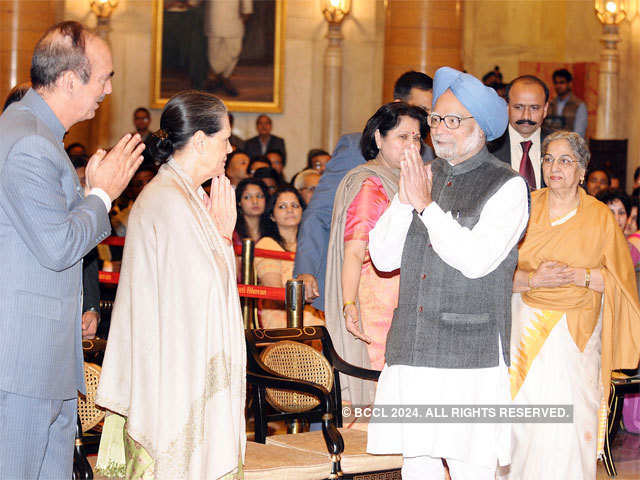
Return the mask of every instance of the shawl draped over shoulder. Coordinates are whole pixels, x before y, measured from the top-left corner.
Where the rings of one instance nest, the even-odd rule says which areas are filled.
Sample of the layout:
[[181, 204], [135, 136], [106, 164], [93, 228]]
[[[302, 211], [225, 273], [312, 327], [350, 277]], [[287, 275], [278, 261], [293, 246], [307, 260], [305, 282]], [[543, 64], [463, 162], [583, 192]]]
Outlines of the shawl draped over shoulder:
[[127, 418], [125, 429], [128, 435], [142, 446], [154, 460], [154, 477], [166, 479], [216, 479], [236, 471], [244, 457], [245, 441], [245, 371], [246, 359], [243, 324], [236, 282], [235, 260], [232, 248], [225, 243], [186, 174], [175, 161], [170, 160], [142, 192], [130, 214], [121, 274], [112, 316], [110, 333], [97, 398], [98, 404]]
[[581, 188], [578, 209], [574, 216], [560, 225], [552, 226], [549, 216], [549, 188], [534, 191], [531, 195], [531, 212], [528, 230], [519, 250], [519, 268], [526, 271], [536, 270], [543, 261], [556, 261], [578, 268], [601, 269], [605, 284], [604, 295], [588, 288], [572, 285], [554, 288], [536, 288], [522, 294], [523, 302], [534, 308], [566, 312], [569, 331], [577, 347], [583, 351], [596, 326], [602, 307], [602, 348], [601, 379], [605, 395], [608, 399], [611, 370], [637, 367], [640, 357], [640, 311], [634, 269], [624, 235], [607, 206], [587, 194]]
[[[360, 190], [362, 184], [367, 178], [374, 176], [380, 179], [388, 198], [392, 199], [398, 191], [399, 171], [382, 165], [380, 161], [373, 159], [349, 171], [338, 187], [334, 202], [327, 260], [327, 270], [325, 280], [325, 317], [326, 325], [337, 353], [347, 362], [360, 367], [370, 368], [370, 362], [365, 343], [355, 337], [346, 330], [342, 310], [343, 302], [341, 278], [344, 255], [344, 234], [348, 208]], [[376, 384], [370, 381], [342, 375], [341, 379], [342, 399], [353, 404], [371, 404], [374, 400]]]

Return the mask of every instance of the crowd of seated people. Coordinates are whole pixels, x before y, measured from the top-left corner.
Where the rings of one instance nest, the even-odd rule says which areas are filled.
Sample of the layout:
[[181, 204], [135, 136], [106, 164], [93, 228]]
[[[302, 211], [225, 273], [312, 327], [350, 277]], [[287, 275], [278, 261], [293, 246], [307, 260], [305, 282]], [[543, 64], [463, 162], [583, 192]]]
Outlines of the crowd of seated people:
[[[298, 230], [306, 204], [300, 192], [291, 186], [283, 186], [270, 196], [264, 215], [267, 223], [268, 232], [256, 243], [256, 248], [281, 252], [291, 252], [296, 253]], [[293, 277], [293, 260], [264, 258], [257, 256], [254, 261], [258, 283], [265, 286], [283, 288], [288, 280]], [[260, 311], [260, 327], [265, 328], [281, 328], [286, 327], [286, 315], [284, 302], [273, 300], [261, 300]], [[306, 305], [304, 312], [304, 325], [316, 325], [324, 323], [324, 317], [322, 313], [310, 305]]]
[[[230, 140], [233, 151], [228, 154], [225, 169], [225, 174], [236, 191], [238, 216], [237, 224], [233, 239], [235, 245], [241, 245], [241, 238], [250, 238], [257, 242], [270, 231], [268, 224], [272, 220], [264, 213], [270, 197], [278, 190], [288, 186], [283, 170], [286, 165], [285, 140], [271, 134], [272, 120], [266, 115], [259, 115], [256, 125], [258, 135], [246, 141], [232, 133]], [[113, 236], [126, 237], [128, 216], [135, 201], [145, 186], [153, 179], [158, 169], [158, 163], [147, 153], [145, 159], [134, 175], [127, 188], [119, 198], [114, 201], [110, 213]], [[325, 150], [314, 148], [308, 151], [306, 168], [293, 175], [290, 185], [299, 192], [306, 205], [310, 201], [316, 186], [331, 156]], [[150, 140], [153, 134], [149, 129], [151, 118], [150, 111], [144, 107], [137, 107], [133, 115], [133, 125], [136, 132], [140, 134], [145, 142]], [[99, 245], [102, 266], [108, 270], [118, 271], [122, 251], [120, 247]], [[75, 165], [87, 164], [88, 159], [86, 147], [80, 143], [72, 142], [65, 149]], [[203, 186], [209, 194], [211, 182], [207, 181]], [[233, 129], [233, 115], [229, 112], [228, 117]], [[84, 171], [82, 165], [79, 171]]]

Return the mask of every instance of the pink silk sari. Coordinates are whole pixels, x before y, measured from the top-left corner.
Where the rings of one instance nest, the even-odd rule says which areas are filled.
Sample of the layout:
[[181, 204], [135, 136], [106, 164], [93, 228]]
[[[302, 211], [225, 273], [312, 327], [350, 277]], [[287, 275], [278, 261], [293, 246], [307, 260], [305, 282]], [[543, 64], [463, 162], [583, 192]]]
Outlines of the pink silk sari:
[[[399, 284], [399, 270], [392, 272], [379, 272], [372, 264], [367, 247], [362, 267], [358, 294], [363, 331], [372, 338], [372, 344], [366, 345], [372, 369], [380, 370], [384, 367], [386, 338], [398, 300]], [[369, 234], [390, 203], [381, 182], [378, 177], [372, 176], [364, 181], [360, 190], [348, 208], [345, 228], [344, 241], [359, 240], [364, 241], [368, 244]]]

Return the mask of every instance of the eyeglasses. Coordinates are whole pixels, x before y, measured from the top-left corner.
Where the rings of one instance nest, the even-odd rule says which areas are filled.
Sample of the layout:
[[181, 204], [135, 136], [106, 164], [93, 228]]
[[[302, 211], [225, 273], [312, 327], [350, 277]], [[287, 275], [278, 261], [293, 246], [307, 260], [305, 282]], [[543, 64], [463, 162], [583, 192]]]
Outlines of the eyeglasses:
[[555, 159], [551, 154], [545, 154], [542, 158], [542, 164], [547, 166], [551, 166], [556, 159], [562, 168], [567, 168], [578, 162], [578, 160], [576, 160], [567, 155], [563, 155]]
[[461, 121], [473, 118], [473, 116], [463, 117], [456, 114], [449, 114], [442, 116], [436, 113], [432, 113], [428, 115], [427, 122], [430, 128], [436, 128], [440, 123], [443, 119], [445, 126], [449, 129], [459, 129]]

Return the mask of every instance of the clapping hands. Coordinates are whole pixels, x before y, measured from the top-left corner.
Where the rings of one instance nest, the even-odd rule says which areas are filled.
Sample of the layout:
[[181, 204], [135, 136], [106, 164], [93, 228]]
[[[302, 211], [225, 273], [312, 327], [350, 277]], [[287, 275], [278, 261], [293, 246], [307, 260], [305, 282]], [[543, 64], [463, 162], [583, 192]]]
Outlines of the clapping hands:
[[127, 134], [108, 152], [99, 149], [89, 160], [85, 170], [87, 189], [96, 187], [101, 189], [109, 196], [112, 201], [118, 197], [126, 187], [143, 160], [142, 153], [145, 147], [139, 134]]

